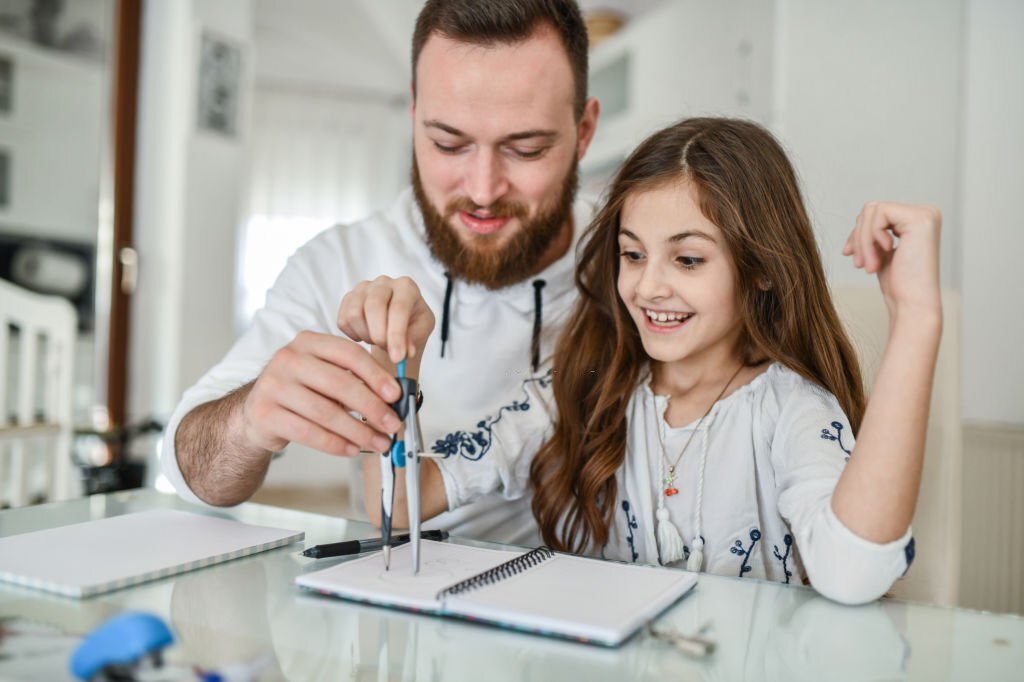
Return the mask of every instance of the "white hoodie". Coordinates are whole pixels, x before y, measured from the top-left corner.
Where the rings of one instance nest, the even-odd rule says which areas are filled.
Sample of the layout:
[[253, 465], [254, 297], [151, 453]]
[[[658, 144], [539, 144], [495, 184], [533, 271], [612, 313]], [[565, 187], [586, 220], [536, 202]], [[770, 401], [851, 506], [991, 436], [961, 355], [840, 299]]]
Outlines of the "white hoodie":
[[[426, 448], [444, 451], [465, 461], [470, 470], [488, 448], [489, 431], [480, 415], [499, 415], [522, 407], [524, 384], [533, 374], [530, 355], [536, 305], [535, 282], [543, 280], [541, 358], [549, 358], [562, 321], [576, 298], [573, 279], [576, 245], [593, 212], [593, 201], [579, 199], [574, 208], [574, 235], [572, 247], [560, 259], [534, 277], [496, 292], [455, 279], [448, 308], [449, 335], [441, 358], [441, 330], [447, 281], [444, 268], [433, 256], [426, 243], [422, 217], [409, 188], [390, 209], [353, 224], [331, 227], [303, 246], [291, 258], [267, 296], [265, 306], [258, 311], [249, 330], [235, 343], [224, 359], [186, 392], [167, 425], [161, 457], [163, 471], [183, 499], [200, 502], [182, 478], [175, 454], [174, 436], [181, 419], [192, 409], [255, 379], [274, 353], [303, 330], [342, 335], [336, 326], [337, 309], [344, 295], [359, 282], [383, 275], [412, 277], [439, 321], [425, 348], [420, 377], [425, 399], [419, 414]], [[494, 495], [440, 516], [424, 526], [448, 529], [463, 536], [517, 544], [534, 544], [539, 538], [526, 496], [511, 500]], [[271, 466], [288, 466], [287, 455]]]

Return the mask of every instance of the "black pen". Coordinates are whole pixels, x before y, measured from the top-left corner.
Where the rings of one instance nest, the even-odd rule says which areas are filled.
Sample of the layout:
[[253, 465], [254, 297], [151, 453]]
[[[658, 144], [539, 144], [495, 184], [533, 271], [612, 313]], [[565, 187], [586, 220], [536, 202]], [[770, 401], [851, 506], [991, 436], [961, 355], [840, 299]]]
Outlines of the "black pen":
[[[353, 555], [378, 550], [383, 547], [383, 538], [376, 538], [351, 540], [318, 545], [307, 549], [302, 552], [304, 556], [316, 559], [347, 555]], [[423, 531], [421, 538], [438, 541], [446, 540], [449, 536], [447, 531], [439, 530]], [[390, 546], [397, 546], [409, 542], [410, 534], [392, 535]]]

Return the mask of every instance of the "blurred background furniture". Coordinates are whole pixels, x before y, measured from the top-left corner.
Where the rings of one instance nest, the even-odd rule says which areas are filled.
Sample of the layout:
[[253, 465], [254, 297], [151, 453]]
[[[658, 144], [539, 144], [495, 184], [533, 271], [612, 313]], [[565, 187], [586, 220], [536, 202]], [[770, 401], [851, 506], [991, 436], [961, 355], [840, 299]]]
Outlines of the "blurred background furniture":
[[37, 502], [67, 499], [77, 494], [79, 484], [72, 460], [72, 407], [73, 361], [77, 322], [74, 307], [63, 297], [39, 295], [21, 288], [5, 280], [0, 280], [0, 386], [4, 387], [0, 395], [0, 507], [18, 507]]

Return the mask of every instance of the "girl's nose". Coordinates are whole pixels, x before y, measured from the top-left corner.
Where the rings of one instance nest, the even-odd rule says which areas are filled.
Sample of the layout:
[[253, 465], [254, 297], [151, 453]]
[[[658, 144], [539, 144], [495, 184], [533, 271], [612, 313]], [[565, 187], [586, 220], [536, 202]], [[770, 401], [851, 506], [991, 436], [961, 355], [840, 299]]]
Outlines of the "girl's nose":
[[636, 287], [636, 293], [642, 298], [646, 300], [653, 301], [665, 298], [671, 295], [671, 289], [666, 280], [661, 274], [660, 268], [653, 264], [648, 263], [641, 275]]

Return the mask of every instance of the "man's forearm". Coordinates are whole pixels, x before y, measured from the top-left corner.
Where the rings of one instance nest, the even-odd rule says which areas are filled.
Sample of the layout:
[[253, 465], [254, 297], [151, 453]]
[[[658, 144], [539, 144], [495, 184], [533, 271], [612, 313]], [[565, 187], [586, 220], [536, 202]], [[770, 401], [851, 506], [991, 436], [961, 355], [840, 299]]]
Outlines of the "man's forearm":
[[243, 404], [254, 384], [250, 383], [219, 399], [198, 406], [188, 413], [180, 423], [175, 434], [175, 448], [178, 465], [187, 484], [199, 498], [212, 505], [227, 506], [241, 503], [250, 497], [262, 483], [269, 465], [271, 453], [265, 450], [247, 448], [243, 433]]

